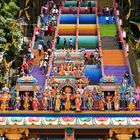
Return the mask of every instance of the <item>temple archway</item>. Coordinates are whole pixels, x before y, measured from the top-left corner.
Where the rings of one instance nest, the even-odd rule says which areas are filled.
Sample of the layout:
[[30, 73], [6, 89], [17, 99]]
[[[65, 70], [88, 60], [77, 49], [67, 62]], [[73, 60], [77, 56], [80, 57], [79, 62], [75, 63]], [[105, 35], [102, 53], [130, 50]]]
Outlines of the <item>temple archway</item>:
[[[68, 88], [70, 88], [73, 89], [74, 91], [77, 91], [77, 89], [78, 88], [77, 85], [73, 82], [70, 81], [70, 80], [67, 80], [61, 83], [61, 84], [59, 84], [59, 86], [58, 86], [58, 90], [56, 91], [61, 92], [62, 90], [64, 90], [65, 87], [65, 90], [68, 90]], [[67, 89], [66, 89], [67, 88]], [[70, 89], [69, 90], [70, 90]]]

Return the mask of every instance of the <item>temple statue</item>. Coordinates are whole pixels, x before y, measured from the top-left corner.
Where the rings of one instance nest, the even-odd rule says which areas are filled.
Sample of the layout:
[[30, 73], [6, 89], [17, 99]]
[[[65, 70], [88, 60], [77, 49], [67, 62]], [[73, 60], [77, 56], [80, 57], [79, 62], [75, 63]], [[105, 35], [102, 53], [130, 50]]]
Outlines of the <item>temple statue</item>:
[[65, 110], [68, 111], [70, 110], [71, 106], [71, 95], [72, 91], [70, 87], [65, 87], [64, 91], [65, 95]]
[[136, 99], [136, 109], [139, 110], [140, 110], [140, 88], [138, 86], [136, 89], [135, 101]]
[[49, 91], [48, 95], [49, 105], [49, 110], [52, 110], [53, 108], [54, 95], [51, 95], [53, 94]]
[[107, 109], [110, 110], [112, 110], [112, 94], [111, 96], [110, 92], [108, 92], [106, 98]]
[[4, 111], [9, 108], [9, 102], [11, 98], [11, 94], [9, 89], [6, 83], [4, 88], [2, 88], [2, 94], [0, 98], [1, 104], [1, 110]]
[[81, 111], [81, 105], [82, 103], [81, 96], [77, 90], [75, 97], [75, 101], [76, 111]]
[[55, 111], [60, 111], [61, 105], [61, 96], [59, 92], [57, 92], [55, 98]]
[[45, 92], [43, 99], [42, 100], [43, 110], [47, 110], [48, 108], [48, 104], [49, 98], [48, 100], [48, 96]]
[[129, 102], [128, 107], [130, 111], [133, 111], [135, 108], [135, 104], [136, 102], [133, 94], [131, 92], [130, 95], [128, 99]]
[[101, 111], [105, 110], [104, 107], [105, 101], [104, 94], [103, 91], [99, 97], [99, 110], [103, 110]]
[[28, 110], [29, 108], [29, 103], [30, 99], [28, 94], [30, 93], [26, 92], [25, 91], [25, 96], [23, 96], [24, 104], [23, 105], [25, 110]]
[[87, 109], [87, 105], [88, 95], [88, 90], [84, 90], [86, 91], [82, 94], [81, 93], [82, 97], [82, 105], [83, 105], [82, 109], [85, 110]]
[[14, 110], [20, 110], [21, 104], [21, 97], [19, 96], [19, 92], [16, 92], [15, 102], [14, 106]]
[[32, 100], [32, 107], [34, 111], [37, 111], [39, 109], [39, 105], [40, 105], [38, 100], [36, 96], [36, 93], [34, 93], [34, 96]]
[[88, 109], [91, 110], [93, 109], [93, 99], [92, 94], [88, 94], [88, 98], [87, 103]]
[[119, 110], [120, 106], [120, 95], [115, 91], [113, 99], [114, 105], [115, 110]]

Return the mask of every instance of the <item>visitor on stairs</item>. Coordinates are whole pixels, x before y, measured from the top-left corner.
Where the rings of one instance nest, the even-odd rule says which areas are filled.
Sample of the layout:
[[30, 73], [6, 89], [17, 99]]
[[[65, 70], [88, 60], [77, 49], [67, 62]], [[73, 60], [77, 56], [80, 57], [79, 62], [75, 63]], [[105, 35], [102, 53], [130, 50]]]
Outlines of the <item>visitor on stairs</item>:
[[41, 56], [41, 52], [43, 47], [42, 44], [39, 44], [38, 46], [39, 56]]
[[88, 14], [88, 7], [86, 5], [85, 9], [85, 13]]
[[107, 16], [109, 13], [109, 7], [106, 7], [105, 10]]
[[67, 41], [65, 37], [64, 39], [64, 43], [63, 41], [64, 47], [65, 49], [67, 46]]
[[44, 43], [44, 40], [41, 38], [39, 41], [39, 45], [40, 43], [43, 47]]
[[72, 38], [70, 38], [69, 43], [70, 49], [72, 49], [74, 47]]
[[60, 42], [60, 37], [58, 33], [57, 40], [57, 44], [61, 43]]
[[42, 73], [45, 74], [46, 73], [46, 69], [48, 64], [46, 61], [43, 61], [42, 69]]
[[43, 60], [41, 57], [39, 64], [40, 69], [42, 72]]
[[109, 16], [106, 16], [105, 19], [107, 24], [109, 24]]

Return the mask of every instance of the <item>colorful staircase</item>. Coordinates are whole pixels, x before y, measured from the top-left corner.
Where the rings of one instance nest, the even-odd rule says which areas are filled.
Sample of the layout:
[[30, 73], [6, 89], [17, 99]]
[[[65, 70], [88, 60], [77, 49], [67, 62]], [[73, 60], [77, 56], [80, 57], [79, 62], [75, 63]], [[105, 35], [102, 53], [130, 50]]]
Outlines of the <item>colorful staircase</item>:
[[44, 83], [45, 75], [40, 71], [40, 67], [38, 66], [34, 66], [34, 67], [31, 73], [33, 77], [37, 79], [39, 86], [43, 87], [44, 85]]
[[122, 50], [104, 50], [102, 51], [103, 55], [103, 60], [104, 66], [125, 66], [126, 64], [125, 58]]
[[119, 81], [120, 83], [122, 80], [122, 78], [124, 75], [128, 70], [128, 66], [104, 66], [104, 71], [106, 75], [114, 75], [116, 78], [117, 76], [117, 78]]
[[129, 70], [127, 65], [126, 62], [123, 51], [121, 50], [104, 50], [102, 51], [103, 53], [103, 57], [104, 71], [105, 75], [112, 75], [116, 76], [116, 77], [119, 81], [120, 84], [122, 81], [122, 79], [125, 73], [129, 71], [127, 70]]

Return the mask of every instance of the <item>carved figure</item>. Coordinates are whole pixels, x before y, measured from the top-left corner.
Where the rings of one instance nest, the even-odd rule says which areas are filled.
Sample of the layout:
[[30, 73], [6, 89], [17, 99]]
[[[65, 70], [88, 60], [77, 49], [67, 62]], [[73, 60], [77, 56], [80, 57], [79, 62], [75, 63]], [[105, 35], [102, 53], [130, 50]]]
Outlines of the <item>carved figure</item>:
[[106, 101], [107, 107], [108, 110], [112, 110], [112, 95], [111, 97], [110, 93], [109, 91], [106, 97]]
[[55, 111], [60, 111], [61, 103], [61, 96], [58, 92], [55, 98]]
[[14, 108], [15, 110], [19, 110], [21, 105], [21, 99], [18, 92], [17, 93], [15, 99], [15, 103]]
[[80, 111], [81, 109], [81, 101], [82, 103], [81, 99], [81, 96], [78, 91], [77, 93], [76, 91], [75, 100], [76, 111]]
[[39, 102], [37, 98], [35, 93], [34, 92], [34, 97], [32, 101], [32, 107], [34, 111], [37, 111], [39, 108]]
[[47, 110], [48, 108], [48, 98], [46, 94], [44, 94], [44, 96], [42, 100], [43, 108], [43, 110]]
[[29, 108], [29, 99], [28, 92], [25, 92], [25, 96], [23, 98], [24, 102], [24, 106], [23, 104], [25, 110], [28, 110]]
[[99, 110], [102, 110], [103, 112], [104, 108], [105, 98], [104, 97], [104, 93], [102, 93], [99, 98]]
[[135, 104], [136, 102], [132, 93], [131, 93], [128, 99], [129, 102], [128, 107], [130, 111], [133, 111], [135, 108]]
[[89, 94], [88, 97], [88, 101], [87, 106], [88, 104], [88, 109], [91, 110], [93, 109], [93, 98], [91, 94]]
[[120, 98], [119, 94], [116, 93], [116, 90], [115, 93], [115, 94], [113, 98], [114, 106], [115, 110], [119, 110], [120, 106]]

